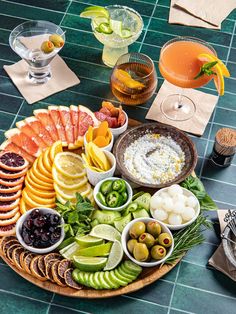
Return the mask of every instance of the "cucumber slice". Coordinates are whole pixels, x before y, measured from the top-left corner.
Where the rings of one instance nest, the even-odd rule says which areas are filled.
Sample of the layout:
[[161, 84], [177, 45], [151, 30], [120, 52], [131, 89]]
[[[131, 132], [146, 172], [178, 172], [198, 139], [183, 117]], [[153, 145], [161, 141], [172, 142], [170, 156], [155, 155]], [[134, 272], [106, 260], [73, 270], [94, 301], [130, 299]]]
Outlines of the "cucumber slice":
[[131, 270], [127, 269], [127, 267], [126, 269], [123, 262], [119, 267], [121, 270], [122, 271], [126, 274], [131, 276], [135, 279], [137, 275], [136, 274], [136, 273]]
[[93, 280], [94, 278], [94, 282], [97, 288], [95, 289], [102, 289], [102, 286], [100, 282], [99, 275], [100, 272], [95, 272], [94, 275]]
[[125, 227], [132, 219], [131, 213], [129, 213], [129, 214], [123, 217], [116, 218], [114, 221], [114, 225], [116, 229], [120, 232], [122, 232]]
[[135, 274], [139, 275], [142, 271], [142, 267], [136, 264], [131, 261], [124, 261], [123, 266], [124, 264], [124, 268], [131, 271]]
[[136, 210], [136, 211], [132, 213], [132, 214], [135, 220], [137, 218], [150, 217], [150, 216], [147, 211], [143, 208], [143, 209]]
[[111, 287], [104, 278], [104, 272], [101, 271], [101, 273], [100, 271], [98, 277], [101, 285], [103, 289], [111, 289]]
[[86, 283], [84, 277], [85, 272], [81, 271], [78, 273], [78, 278], [80, 283], [84, 285], [87, 285], [87, 281]]
[[94, 279], [94, 273], [90, 273], [89, 276], [89, 278], [88, 278], [90, 286], [95, 289], [98, 289], [96, 283]]
[[135, 199], [134, 202], [137, 203], [140, 208], [143, 208], [149, 211], [150, 210], [150, 206], [151, 194], [149, 193], [144, 193], [144, 194]]
[[114, 220], [117, 218], [121, 217], [121, 215], [118, 211], [102, 210], [95, 210], [93, 214], [93, 219], [96, 219], [99, 223], [100, 224], [107, 224], [114, 225]]
[[115, 269], [114, 271], [116, 276], [118, 276], [116, 277], [123, 281], [127, 283], [127, 284], [131, 282], [133, 280], [130, 280], [130, 278], [124, 276], [119, 273], [118, 269]]
[[118, 278], [113, 270], [111, 270], [109, 275], [112, 280], [120, 286], [127, 286], [127, 282]]
[[87, 287], [92, 287], [89, 280], [90, 272], [84, 272], [81, 274], [83, 277], [84, 285], [89, 286]]
[[72, 276], [73, 280], [79, 283], [81, 283], [80, 280], [79, 275], [80, 271], [78, 269], [74, 269], [72, 273]]
[[105, 272], [104, 273], [104, 278], [112, 288], [112, 289], [116, 289], [120, 286], [115, 282], [114, 283], [114, 279], [113, 281], [111, 277], [110, 279], [110, 273], [111, 272], [107, 271]]
[[136, 276], [132, 274], [132, 275], [124, 271], [123, 270], [121, 266], [117, 268], [117, 270], [119, 273], [121, 275], [126, 278], [130, 280], [131, 283], [135, 278], [136, 280]]

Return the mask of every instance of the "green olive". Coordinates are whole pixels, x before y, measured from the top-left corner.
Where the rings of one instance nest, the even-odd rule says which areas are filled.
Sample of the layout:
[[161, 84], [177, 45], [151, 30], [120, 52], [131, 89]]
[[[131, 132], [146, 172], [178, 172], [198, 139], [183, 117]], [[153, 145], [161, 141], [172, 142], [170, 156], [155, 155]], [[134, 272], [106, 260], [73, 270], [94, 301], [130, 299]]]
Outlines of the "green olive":
[[138, 261], [143, 262], [147, 261], [149, 257], [149, 251], [147, 247], [144, 243], [136, 243], [134, 246], [133, 254], [135, 259]]
[[138, 239], [131, 239], [127, 242], [127, 246], [128, 250], [131, 254], [133, 254], [134, 246], [138, 241], [136, 240]]
[[156, 221], [149, 221], [147, 225], [147, 232], [151, 234], [154, 238], [157, 238], [161, 232], [161, 225]]
[[152, 247], [151, 251], [151, 255], [153, 259], [158, 260], [163, 259], [166, 255], [166, 251], [165, 247], [164, 247], [160, 245], [156, 245]]
[[158, 243], [163, 246], [166, 247], [170, 247], [172, 243], [172, 240], [169, 234], [167, 233], [161, 233], [158, 237]]
[[63, 46], [64, 45], [64, 41], [62, 37], [60, 35], [56, 34], [52, 34], [51, 36], [50, 34], [49, 40], [53, 43], [56, 48], [59, 48]]
[[50, 41], [44, 41], [41, 46], [41, 50], [45, 53], [48, 54], [46, 53], [51, 53], [54, 49], [54, 44]]
[[151, 234], [147, 233], [142, 233], [139, 237], [139, 242], [141, 243], [145, 243], [147, 247], [147, 248], [151, 248], [154, 244], [155, 243], [155, 239]]
[[129, 231], [129, 234], [131, 238], [138, 238], [141, 234], [145, 232], [146, 228], [145, 224], [141, 221], [138, 221], [134, 223], [131, 227]]

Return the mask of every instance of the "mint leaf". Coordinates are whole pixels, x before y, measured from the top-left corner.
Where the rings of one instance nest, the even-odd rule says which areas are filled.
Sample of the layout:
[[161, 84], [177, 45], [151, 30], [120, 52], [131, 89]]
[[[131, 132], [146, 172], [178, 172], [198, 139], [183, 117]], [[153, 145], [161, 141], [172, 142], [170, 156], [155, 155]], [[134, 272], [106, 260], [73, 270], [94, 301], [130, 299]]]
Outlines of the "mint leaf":
[[218, 62], [219, 61], [215, 61], [206, 63], [202, 66], [201, 67], [199, 73], [193, 78], [196, 79], [204, 75], [210, 76], [211, 75], [216, 75], [216, 74], [212, 69]]

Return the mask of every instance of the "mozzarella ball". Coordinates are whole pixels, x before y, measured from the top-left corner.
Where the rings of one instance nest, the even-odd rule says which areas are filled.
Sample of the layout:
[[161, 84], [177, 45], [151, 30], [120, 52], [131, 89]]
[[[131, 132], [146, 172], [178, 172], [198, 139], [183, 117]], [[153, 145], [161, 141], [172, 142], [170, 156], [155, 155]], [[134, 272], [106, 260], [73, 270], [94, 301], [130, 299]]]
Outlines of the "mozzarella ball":
[[173, 200], [169, 197], [165, 197], [164, 199], [163, 197], [162, 207], [165, 211], [170, 212], [173, 210]]
[[176, 214], [172, 213], [171, 213], [168, 218], [168, 220], [169, 224], [174, 225], [181, 225], [182, 223], [182, 219], [181, 215]]
[[178, 214], [182, 214], [185, 208], [185, 204], [183, 202], [179, 201], [178, 201], [174, 203], [173, 206], [173, 213]]
[[183, 194], [177, 194], [179, 195], [175, 195], [174, 198], [174, 203], [177, 202], [185, 203], [186, 199], [186, 196]]
[[167, 212], [161, 209], [156, 209], [153, 214], [154, 218], [161, 221], [165, 221], [168, 217], [168, 216]]
[[197, 201], [195, 197], [193, 196], [189, 196], [186, 200], [186, 206], [194, 208], [197, 206]]
[[182, 214], [181, 214], [183, 219], [186, 221], [188, 221], [195, 217], [196, 214], [194, 209], [191, 207], [185, 207], [185, 208]]
[[168, 194], [174, 197], [175, 196], [179, 194], [181, 194], [179, 195], [183, 194], [183, 191], [180, 185], [176, 184], [173, 185], [168, 188]]
[[150, 206], [153, 210], [154, 209], [160, 208], [162, 205], [162, 198], [158, 195], [154, 195], [151, 197]]

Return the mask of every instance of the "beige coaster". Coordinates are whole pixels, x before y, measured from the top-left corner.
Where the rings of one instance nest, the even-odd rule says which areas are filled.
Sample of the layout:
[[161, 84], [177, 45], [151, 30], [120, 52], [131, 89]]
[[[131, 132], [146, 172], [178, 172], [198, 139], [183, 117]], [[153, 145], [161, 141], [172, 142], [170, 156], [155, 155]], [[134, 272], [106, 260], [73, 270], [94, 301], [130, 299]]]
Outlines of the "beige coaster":
[[169, 23], [172, 24], [178, 24], [190, 26], [206, 28], [213, 29], [220, 29], [221, 27], [221, 25], [216, 26], [206, 22], [190, 14], [182, 8], [175, 5], [178, 0], [171, 0], [171, 4], [169, 14]]
[[228, 0], [224, 1], [220, 0], [200, 0], [196, 1], [182, 0], [178, 0], [176, 3], [177, 6], [180, 7], [196, 17], [214, 25], [219, 26], [222, 21], [227, 18], [227, 17], [236, 7], [236, 0]]
[[[62, 58], [58, 55], [56, 55], [50, 64], [52, 77], [47, 83], [43, 84], [33, 84], [27, 79], [27, 75], [29, 66], [26, 61], [22, 60], [12, 65], [8, 66], [4, 65], [3, 67], [10, 77], [22, 95], [26, 100], [30, 104], [34, 103], [43, 99], [51, 95], [71, 87], [80, 83], [80, 81], [73, 71], [71, 71]], [[45, 34], [43, 35], [33, 36], [19, 39], [21, 40], [22, 44], [32, 50], [35, 49], [39, 49], [39, 43], [43, 42], [43, 41], [48, 39], [49, 35]]]
[[[236, 281], [236, 270], [234, 266], [230, 263], [226, 257], [224, 251], [223, 246], [221, 243], [220, 245], [212, 256], [209, 260], [208, 263], [212, 266], [218, 270], [222, 272], [233, 280]], [[224, 218], [226, 213], [227, 213], [227, 210], [219, 210], [217, 211], [218, 215], [220, 224], [221, 233], [223, 231], [226, 225], [226, 222], [224, 222]]]
[[168, 95], [174, 94], [178, 94], [183, 90], [178, 87], [173, 85], [166, 81], [164, 81], [153, 103], [146, 116], [146, 119], [154, 120], [156, 121], [174, 126], [184, 131], [200, 136], [203, 134], [207, 124], [214, 109], [218, 100], [218, 96], [211, 95], [194, 89], [184, 89], [183, 95], [188, 97], [195, 103], [196, 107], [196, 111], [193, 117], [186, 121], [173, 121], [165, 117], [161, 111], [160, 106], [162, 102]]

